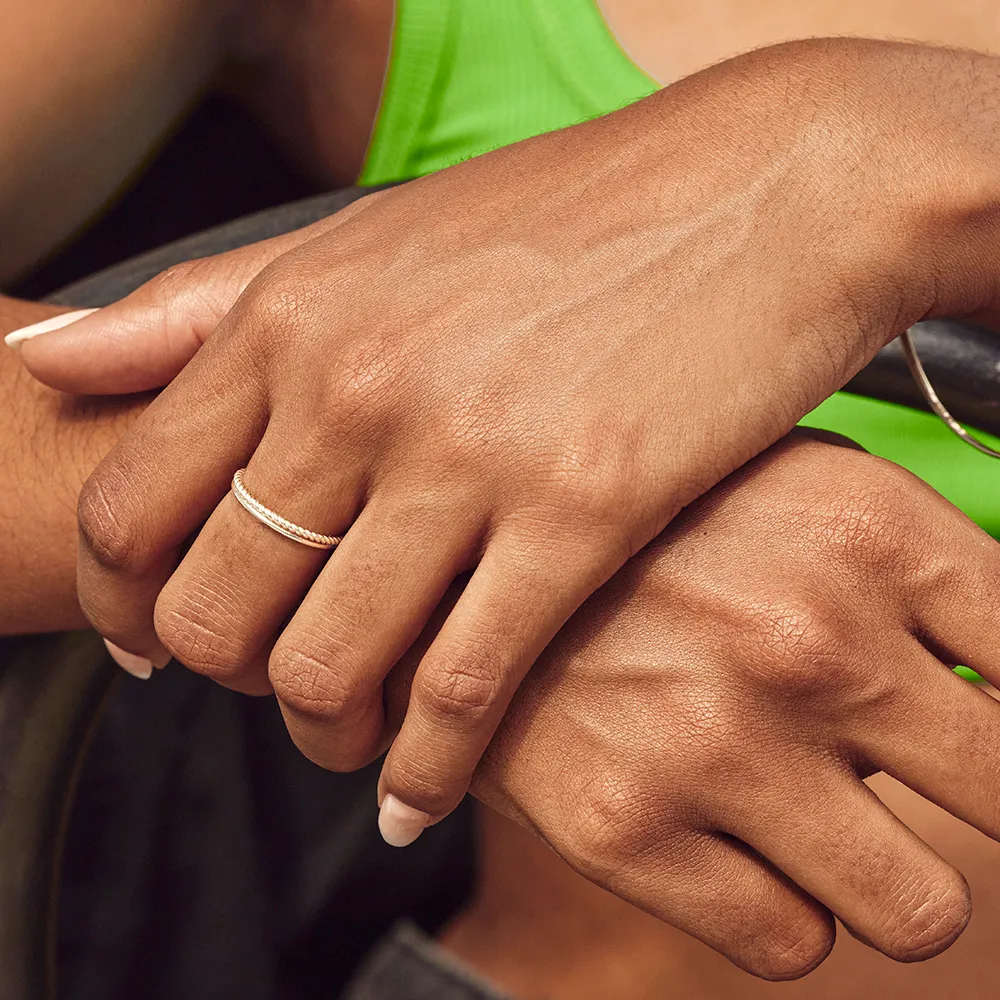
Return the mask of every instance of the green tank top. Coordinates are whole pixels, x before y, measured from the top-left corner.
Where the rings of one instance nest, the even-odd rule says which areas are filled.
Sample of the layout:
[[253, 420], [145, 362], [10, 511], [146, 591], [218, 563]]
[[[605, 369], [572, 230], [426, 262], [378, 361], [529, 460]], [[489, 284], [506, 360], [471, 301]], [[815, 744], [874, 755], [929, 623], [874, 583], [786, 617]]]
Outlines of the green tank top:
[[475, 155], [545, 132], [605, 114], [654, 92], [660, 86], [635, 65], [617, 45], [594, 0], [397, 0], [393, 45], [381, 106], [360, 180], [364, 186], [419, 177]]
[[[414, 178], [522, 139], [605, 114], [654, 92], [659, 85], [631, 61], [617, 43], [594, 0], [397, 0], [392, 51], [379, 112], [359, 184], [371, 185]], [[843, 433], [876, 454], [890, 459], [918, 474], [994, 535], [1000, 536], [1000, 463], [962, 444], [931, 414], [839, 392], [804, 419], [803, 423]]]

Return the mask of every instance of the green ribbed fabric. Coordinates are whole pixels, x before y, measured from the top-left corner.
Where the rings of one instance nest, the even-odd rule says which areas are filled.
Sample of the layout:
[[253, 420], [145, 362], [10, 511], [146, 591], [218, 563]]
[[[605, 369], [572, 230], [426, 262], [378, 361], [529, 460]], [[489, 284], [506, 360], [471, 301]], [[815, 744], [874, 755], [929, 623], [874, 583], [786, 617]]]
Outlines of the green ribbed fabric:
[[[369, 185], [421, 176], [497, 147], [607, 113], [653, 92], [658, 85], [637, 67], [619, 47], [601, 15], [596, 0], [397, 0], [392, 55], [380, 111], [360, 183]], [[933, 416], [847, 394], [836, 394], [803, 422], [851, 436], [871, 451], [911, 469], [995, 535], [1000, 536], [1000, 463], [966, 447]]]
[[359, 184], [371, 185], [421, 176], [500, 146], [604, 114], [654, 92], [659, 86], [633, 63], [617, 45], [593, 0], [397, 0], [392, 53], [380, 110]]

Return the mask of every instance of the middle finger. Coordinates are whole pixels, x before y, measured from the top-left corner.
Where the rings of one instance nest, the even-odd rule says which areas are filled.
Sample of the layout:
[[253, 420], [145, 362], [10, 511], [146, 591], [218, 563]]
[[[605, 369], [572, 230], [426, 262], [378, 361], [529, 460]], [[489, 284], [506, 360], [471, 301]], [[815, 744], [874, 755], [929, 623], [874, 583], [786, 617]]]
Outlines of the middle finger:
[[[278, 533], [242, 507], [231, 491], [223, 498], [160, 593], [156, 603], [154, 620], [157, 636], [165, 648], [186, 666], [240, 691], [262, 694], [270, 691], [265, 664], [268, 644], [300, 601], [330, 554], [329, 550], [313, 548]], [[243, 474], [243, 484], [251, 496], [281, 516], [312, 531], [339, 537], [345, 533], [364, 502], [362, 470], [344, 462], [331, 469], [319, 466], [308, 455], [288, 448], [288, 437], [271, 424]]]

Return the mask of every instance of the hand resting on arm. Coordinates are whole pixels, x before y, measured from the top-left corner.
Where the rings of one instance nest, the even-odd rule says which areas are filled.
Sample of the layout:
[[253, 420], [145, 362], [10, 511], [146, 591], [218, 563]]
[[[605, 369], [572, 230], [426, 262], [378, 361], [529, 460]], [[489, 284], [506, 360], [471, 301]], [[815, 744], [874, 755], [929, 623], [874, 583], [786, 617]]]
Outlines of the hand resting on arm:
[[[294, 739], [328, 767], [353, 768], [381, 753], [391, 739], [383, 711], [382, 680], [419, 633], [456, 574], [474, 569], [470, 584], [420, 665], [407, 718], [386, 758], [383, 791], [413, 831], [455, 807], [524, 673], [575, 609], [691, 500], [773, 442], [909, 324], [932, 315], [995, 316], [1000, 306], [1000, 149], [996, 127], [1000, 60], [974, 53], [851, 39], [794, 43], [732, 59], [605, 118], [539, 137], [365, 200], [283, 255], [265, 244], [255, 273], [251, 252], [206, 261], [166, 278], [198, 304], [192, 317], [155, 331], [162, 364], [141, 366], [142, 338], [121, 339], [109, 372], [122, 386], [148, 388], [149, 373], [172, 374], [224, 314], [214, 334], [91, 478], [81, 497], [80, 599], [95, 628], [127, 651], [153, 659], [172, 653], [185, 664], [241, 691], [276, 692]], [[148, 291], [67, 329], [23, 343], [24, 362], [58, 388], [83, 388], [80, 345], [101, 338], [110, 347]], [[347, 537], [331, 559], [262, 527], [227, 493], [234, 471], [246, 466], [245, 485], [262, 504], [311, 531]]]
[[[527, 677], [472, 780], [473, 794], [533, 831], [590, 880], [701, 939], [750, 972], [773, 980], [800, 977], [820, 963], [834, 943], [834, 914], [860, 939], [900, 962], [923, 960], [947, 948], [964, 929], [972, 908], [964, 878], [884, 807], [860, 779], [881, 769], [994, 839], [1000, 839], [1000, 801], [994, 780], [1000, 758], [1000, 704], [947, 668], [961, 661], [1000, 683], [1000, 545], [913, 475], [881, 459], [795, 431], [692, 505], [573, 616]], [[452, 593], [419, 645], [390, 676], [386, 687], [394, 726], [403, 718], [412, 674], [458, 592]]]
[[[1000, 706], [947, 670], [947, 663], [966, 662], [997, 682], [1000, 548], [927, 486], [888, 462], [796, 432], [698, 500], [574, 614], [528, 676], [473, 777], [473, 793], [537, 832], [589, 879], [709, 943], [749, 972], [775, 979], [802, 976], [823, 959], [833, 942], [832, 912], [875, 947], [902, 961], [929, 957], [953, 942], [968, 920], [970, 905], [963, 878], [888, 813], [859, 778], [881, 768], [993, 837], [1000, 837], [1000, 810], [991, 789], [1000, 749]], [[0, 626], [6, 633], [72, 627], [81, 622], [73, 591], [74, 497], [87, 473], [136, 414], [142, 402], [76, 404], [30, 383], [9, 354], [0, 369], [10, 416], [0, 450], [4, 480], [0, 564]], [[394, 732], [404, 716], [418, 663], [459, 593], [457, 586], [388, 681], [389, 731]], [[0, 302], [0, 324], [34, 322], [51, 313], [46, 307]], [[302, 749], [322, 761], [327, 750], [321, 731]]]

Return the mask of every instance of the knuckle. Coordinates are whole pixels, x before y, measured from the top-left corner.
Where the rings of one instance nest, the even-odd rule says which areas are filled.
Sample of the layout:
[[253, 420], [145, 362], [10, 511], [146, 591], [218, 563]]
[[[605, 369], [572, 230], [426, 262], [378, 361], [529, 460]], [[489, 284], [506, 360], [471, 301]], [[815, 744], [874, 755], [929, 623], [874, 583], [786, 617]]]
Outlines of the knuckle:
[[303, 306], [311, 300], [308, 283], [296, 276], [296, 269], [287, 267], [280, 260], [269, 264], [260, 271], [247, 288], [248, 298], [256, 318], [279, 330], [290, 330], [300, 321]]
[[206, 283], [210, 286], [231, 267], [232, 252], [185, 261], [172, 265], [152, 279], [136, 293], [149, 311], [144, 321], [146, 325], [154, 325], [159, 321], [164, 325], [164, 329], [181, 327], [196, 316], [212, 317], [218, 323], [227, 310], [206, 291]]
[[124, 500], [128, 490], [115, 486], [115, 475], [106, 470], [99, 470], [85, 482], [79, 496], [77, 510], [78, 526], [82, 541], [98, 563], [109, 570], [118, 571], [140, 570], [143, 565], [143, 547], [141, 538], [128, 514], [128, 504]]
[[915, 518], [922, 505], [915, 502], [919, 481], [902, 467], [869, 457], [869, 461], [876, 464], [877, 475], [869, 474], [849, 487], [839, 483], [836, 492], [822, 506], [802, 512], [803, 527], [810, 532], [824, 552], [834, 555], [858, 575], [883, 575], [889, 567], [894, 573], [904, 570], [920, 549], [912, 544], [915, 536]]
[[227, 619], [216, 596], [202, 589], [192, 589], [182, 598], [161, 594], [154, 611], [154, 629], [161, 643], [173, 657], [190, 669], [223, 684], [230, 682], [243, 674], [256, 651], [246, 642], [241, 630], [227, 626]]
[[591, 777], [584, 786], [576, 791], [565, 813], [565, 820], [560, 836], [561, 845], [560, 852], [571, 865], [587, 877], [610, 885], [618, 873], [635, 864], [638, 857], [648, 845], [643, 842], [641, 832], [652, 838], [661, 839], [664, 832], [658, 824], [649, 821], [655, 810], [651, 806], [651, 795], [643, 785], [617, 771]]
[[953, 617], [959, 620], [965, 616], [968, 608], [980, 608], [984, 617], [996, 618], [1000, 613], [1000, 548], [995, 539], [983, 532], [976, 531], [960, 540], [952, 536], [952, 543], [926, 560], [914, 582], [915, 606], [948, 609]]
[[363, 426], [370, 421], [380, 420], [391, 410], [405, 389], [406, 380], [403, 374], [407, 367], [401, 359], [401, 346], [394, 340], [371, 330], [363, 337], [343, 345], [338, 352], [336, 360], [324, 373], [322, 391], [325, 399], [333, 401], [334, 405], [328, 408], [333, 431], [342, 435], [345, 422], [352, 427]]
[[474, 726], [486, 719], [500, 698], [502, 685], [500, 667], [491, 659], [471, 656], [446, 660], [435, 659], [418, 677], [415, 696], [426, 711], [436, 718]]
[[304, 642], [283, 640], [276, 644], [269, 658], [269, 678], [279, 701], [298, 716], [319, 724], [342, 725], [355, 719], [367, 706], [366, 692], [361, 685], [351, 682], [354, 674], [333, 650], [325, 649], [320, 654], [315, 646], [308, 653]]
[[912, 894], [913, 901], [902, 918], [891, 927], [882, 950], [891, 957], [902, 962], [918, 962], [934, 956], [947, 948], [961, 935], [971, 916], [971, 894], [965, 879], [956, 870], [930, 884], [920, 884]]
[[190, 284], [192, 277], [196, 275], [202, 263], [200, 260], [178, 262], [157, 274], [144, 285], [141, 292], [149, 301], [165, 313], [173, 304], [178, 293], [182, 291]]
[[813, 913], [807, 918], [753, 943], [751, 953], [746, 965], [748, 971], [763, 979], [778, 982], [799, 979], [810, 973], [822, 963], [833, 948], [835, 936], [831, 921], [826, 921]]
[[195, 259], [176, 263], [167, 267], [152, 278], [147, 287], [162, 288], [168, 294], [179, 285], [185, 285], [192, 275], [203, 265], [203, 259]]
[[234, 310], [244, 321], [239, 325], [245, 335], [253, 341], [254, 351], [264, 359], [286, 356], [288, 346], [300, 337], [305, 318], [316, 299], [317, 290], [296, 268], [288, 266], [280, 260], [263, 268], [249, 285]]
[[850, 639], [851, 632], [847, 625], [813, 601], [789, 598], [759, 606], [749, 614], [744, 635], [752, 648], [747, 668], [766, 689], [777, 688], [783, 692], [805, 697], [835, 693], [857, 684], [861, 673]]
[[573, 467], [584, 461], [573, 455], [563, 455], [550, 462], [542, 478], [543, 488], [532, 496], [530, 505], [513, 519], [523, 539], [535, 551], [550, 551], [559, 546], [565, 558], [567, 545], [594, 572], [594, 566], [618, 568], [639, 551], [657, 531], [651, 509], [640, 509], [633, 483], [621, 469], [588, 469]]
[[555, 504], [562, 513], [568, 511], [599, 524], [620, 524], [635, 504], [635, 491], [632, 485], [634, 479], [622, 465], [623, 459], [621, 453], [611, 453], [607, 440], [597, 443], [587, 438], [578, 436], [566, 440], [551, 459], [547, 485]]
[[340, 344], [330, 363], [293, 379], [298, 396], [293, 403], [294, 412], [308, 416], [300, 430], [303, 451], [308, 454], [342, 446], [343, 441], [364, 442], [371, 448], [394, 428], [394, 414], [421, 412], [426, 409], [426, 398], [417, 409], [398, 404], [405, 401], [410, 376], [400, 372], [406, 367], [398, 361], [398, 346], [389, 343], [373, 332], [351, 342]]

